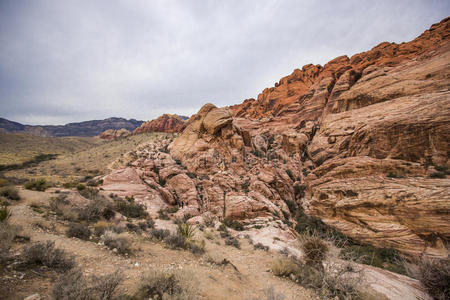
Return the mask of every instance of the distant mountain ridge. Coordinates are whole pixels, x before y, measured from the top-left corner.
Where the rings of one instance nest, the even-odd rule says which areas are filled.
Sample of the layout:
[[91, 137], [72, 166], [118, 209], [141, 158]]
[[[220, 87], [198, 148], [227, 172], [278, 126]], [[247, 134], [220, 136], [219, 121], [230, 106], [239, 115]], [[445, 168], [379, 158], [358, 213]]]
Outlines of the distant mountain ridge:
[[57, 137], [70, 136], [96, 136], [109, 129], [121, 129], [123, 128], [132, 131], [140, 126], [145, 122], [137, 120], [113, 117], [101, 120], [93, 120], [81, 122], [71, 123], [63, 125], [27, 125], [1, 118], [0, 119], [0, 130], [13, 133], [24, 133], [41, 136], [53, 136]]

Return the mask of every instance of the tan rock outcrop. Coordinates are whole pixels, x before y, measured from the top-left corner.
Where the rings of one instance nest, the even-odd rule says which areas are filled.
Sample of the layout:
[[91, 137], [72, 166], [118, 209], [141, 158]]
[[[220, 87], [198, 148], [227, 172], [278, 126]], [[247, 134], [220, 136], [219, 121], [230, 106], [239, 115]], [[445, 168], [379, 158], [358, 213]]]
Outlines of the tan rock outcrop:
[[118, 130], [110, 129], [105, 131], [99, 135], [99, 138], [106, 140], [114, 140], [126, 137], [127, 136], [131, 135], [131, 132], [128, 130], [123, 128]]

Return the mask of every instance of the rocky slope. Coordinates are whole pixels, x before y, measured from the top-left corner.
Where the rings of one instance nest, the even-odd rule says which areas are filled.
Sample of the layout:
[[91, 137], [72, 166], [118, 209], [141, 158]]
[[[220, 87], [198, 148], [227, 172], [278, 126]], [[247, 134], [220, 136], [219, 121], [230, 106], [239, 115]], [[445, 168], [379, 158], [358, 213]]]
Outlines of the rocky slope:
[[110, 129], [103, 132], [99, 135], [99, 138], [106, 140], [114, 140], [122, 138], [130, 135], [132, 133], [128, 130], [123, 128], [118, 130]]
[[144, 123], [139, 127], [134, 130], [133, 134], [137, 134], [145, 132], [159, 132], [174, 133], [181, 132], [185, 128], [185, 124], [184, 120], [180, 116], [173, 114], [163, 114], [163, 115], [154, 120], [148, 121]]
[[96, 136], [107, 130], [112, 129], [117, 130], [123, 128], [132, 131], [141, 125], [144, 122], [133, 119], [126, 120], [128, 119], [112, 117], [104, 120], [96, 120], [74, 123], [70, 123], [63, 125], [40, 125], [36, 126], [26, 125], [0, 118], [0, 128], [4, 128], [7, 132], [24, 133], [39, 136], [53, 136], [57, 137], [68, 136]]
[[[146, 203], [152, 213], [181, 201], [189, 204], [186, 212], [194, 216], [193, 222], [209, 216], [239, 220], [250, 235], [257, 235], [272, 248], [280, 250], [296, 239], [293, 227], [297, 224], [293, 208], [299, 207], [357, 241], [381, 247], [394, 248], [411, 255], [427, 254], [436, 257], [447, 257], [450, 234], [450, 181], [447, 177], [450, 134], [450, 44], [448, 40], [450, 22], [448, 18], [432, 27], [415, 40], [400, 45], [384, 43], [367, 52], [353, 56], [334, 59], [323, 67], [309, 65], [282, 79], [276, 87], [264, 91], [258, 98], [230, 108], [218, 108], [211, 104], [204, 105], [197, 114], [189, 119], [182, 134], [168, 146], [168, 142], [140, 149], [132, 155], [128, 168], [118, 170], [105, 178], [103, 189], [124, 194], [134, 194], [138, 200]], [[284, 242], [273, 243], [275, 236]]]

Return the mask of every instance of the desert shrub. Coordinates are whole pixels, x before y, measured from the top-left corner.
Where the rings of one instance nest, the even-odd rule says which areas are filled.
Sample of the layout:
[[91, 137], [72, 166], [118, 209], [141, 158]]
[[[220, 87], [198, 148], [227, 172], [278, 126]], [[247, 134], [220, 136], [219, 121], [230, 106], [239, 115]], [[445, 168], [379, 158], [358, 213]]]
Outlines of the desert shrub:
[[166, 210], [159, 210], [158, 213], [158, 218], [162, 220], [170, 220], [170, 218]]
[[163, 240], [168, 236], [170, 235], [170, 231], [166, 229], [162, 229], [152, 228], [151, 233], [152, 237], [158, 240]]
[[388, 172], [386, 176], [390, 178], [396, 178], [399, 176], [397, 174], [391, 171], [392, 172]]
[[261, 243], [257, 243], [253, 245], [255, 250], [258, 249], [266, 251], [270, 250], [269, 249], [269, 247], [264, 245]]
[[136, 203], [134, 197], [129, 197], [127, 196], [124, 200], [120, 198], [115, 200], [115, 209], [119, 212], [127, 217], [132, 218], [144, 218], [148, 217], [148, 214], [144, 205], [139, 203]]
[[43, 265], [55, 269], [59, 270], [64, 271], [68, 270], [74, 267], [75, 263], [73, 257], [68, 255], [64, 250], [55, 247], [55, 243], [52, 241], [47, 241], [45, 242], [39, 242], [29, 246], [25, 247], [22, 253], [22, 257], [25, 264], [30, 265]]
[[450, 259], [444, 259], [442, 260], [434, 259], [424, 256], [416, 264], [412, 265], [407, 265], [406, 269], [409, 276], [416, 278], [421, 282], [429, 294], [435, 299], [442, 300], [446, 299], [450, 299]]
[[141, 230], [146, 231], [148, 229], [154, 228], [155, 223], [153, 219], [149, 218], [147, 220], [139, 222], [138, 225], [141, 229]]
[[288, 169], [286, 171], [287, 174], [293, 182], [297, 181], [295, 180], [295, 176], [293, 174], [292, 170]]
[[156, 270], [151, 270], [143, 274], [138, 285], [138, 290], [136, 296], [139, 299], [147, 299], [151, 298], [155, 299], [186, 300], [193, 300], [197, 298], [194, 292], [194, 285], [195, 283], [193, 275], [184, 271], [174, 270], [168, 270], [154, 269]]
[[302, 197], [304, 196], [304, 192], [306, 188], [306, 186], [304, 185], [300, 185], [296, 184], [295, 186], [294, 184], [294, 193], [296, 197]]
[[86, 189], [86, 185], [81, 183], [80, 183], [76, 185], [76, 187], [78, 191], [82, 191]]
[[45, 179], [40, 179], [34, 180], [34, 179], [25, 183], [24, 187], [27, 189], [31, 190], [40, 191], [45, 191], [49, 186]]
[[321, 284], [319, 280], [319, 282], [323, 287], [321, 291], [322, 296], [329, 298], [348, 299], [362, 299], [362, 295], [359, 289], [359, 287], [363, 279], [362, 270], [356, 269], [350, 263], [348, 264], [334, 265], [330, 268], [324, 271], [322, 277]]
[[1, 178], [0, 179], [0, 187], [2, 187], [10, 185], [9, 181], [7, 179]]
[[177, 230], [178, 234], [182, 235], [183, 236], [187, 239], [191, 239], [193, 238], [195, 234], [196, 228], [195, 226], [188, 223], [181, 223], [180, 225], [179, 223]]
[[4, 197], [11, 200], [20, 200], [19, 192], [18, 189], [13, 186], [5, 186], [0, 188], [0, 196]]
[[436, 172], [432, 172], [429, 177], [432, 178], [446, 178], [446, 174], [444, 172], [440, 172], [438, 171]]
[[94, 229], [94, 235], [99, 237], [99, 236], [103, 235], [106, 230], [110, 229], [111, 225], [111, 224], [104, 221], [98, 221], [93, 225]]
[[56, 213], [57, 216], [61, 217], [66, 220], [74, 221], [78, 219], [79, 217], [78, 212], [74, 209], [71, 207], [70, 202], [66, 199], [67, 195], [68, 194], [60, 194], [56, 197], [54, 197], [50, 198], [49, 204], [49, 208]]
[[131, 248], [130, 247], [131, 243], [128, 237], [122, 234], [118, 234], [112, 231], [108, 230], [106, 230], [103, 235], [103, 242], [108, 248], [112, 250], [116, 249], [117, 253], [122, 254], [126, 254], [131, 252]]
[[80, 195], [87, 199], [94, 200], [99, 196], [99, 190], [95, 188], [89, 188], [85, 187], [81, 189], [80, 190], [77, 186], [78, 191]]
[[231, 246], [236, 247], [234, 248], [240, 249], [240, 245], [239, 241], [235, 238], [231, 236], [229, 236], [225, 238], [225, 244]]
[[176, 213], [179, 209], [177, 206], [173, 206], [171, 207], [170, 207], [166, 210], [168, 214], [169, 213], [172, 214]]
[[248, 194], [249, 190], [250, 182], [247, 178], [247, 180], [241, 184], [241, 186], [242, 190], [246, 193], [244, 194]]
[[214, 227], [215, 223], [215, 220], [213, 216], [211, 215], [204, 215], [203, 217], [204, 225], [207, 227]]
[[295, 261], [289, 258], [282, 258], [274, 261], [271, 265], [271, 269], [272, 273], [276, 276], [283, 277], [287, 277], [293, 274], [299, 273], [299, 267]]
[[9, 219], [11, 215], [11, 213], [7, 207], [5, 206], [0, 208], [0, 222], [2, 223], [6, 223]]
[[6, 222], [0, 222], [0, 263], [1, 263], [5, 260], [6, 260], [9, 254], [9, 250], [15, 237], [20, 229], [18, 226], [11, 225]]
[[194, 241], [192, 241], [188, 242], [187, 246], [189, 250], [190, 251], [195, 255], [200, 255], [204, 253], [205, 251], [205, 243], [203, 239], [202, 242], [198, 243]]
[[66, 236], [69, 237], [75, 237], [83, 240], [87, 240], [90, 238], [91, 232], [89, 228], [85, 225], [80, 223], [70, 223], [68, 228], [66, 232]]
[[170, 234], [166, 237], [164, 239], [164, 243], [172, 249], [179, 249], [179, 248], [183, 249], [187, 248], [186, 238], [183, 236], [177, 233], [175, 234]]
[[96, 221], [103, 217], [106, 219], [110, 219], [114, 214], [111, 207], [112, 207], [108, 200], [102, 195], [98, 195], [88, 202], [88, 204], [81, 208], [79, 211], [80, 218], [83, 220], [92, 221]]
[[[442, 165], [436, 165], [435, 167], [436, 171], [441, 172], [447, 173], [449, 170], [448, 166]], [[0, 185], [1, 187], [1, 183]]]
[[143, 233], [142, 232], [141, 228], [139, 228], [141, 227], [133, 223], [128, 222], [130, 223], [126, 223], [126, 228], [127, 226], [128, 231], [135, 232], [139, 234]]
[[293, 214], [296, 212], [297, 208], [297, 203], [296, 205], [295, 201], [286, 199], [284, 201], [288, 207], [288, 208], [292, 215]]
[[187, 172], [186, 174], [189, 178], [193, 179], [197, 178], [197, 174], [191, 172]]
[[302, 243], [301, 247], [305, 255], [305, 260], [307, 264], [321, 264], [323, 260], [324, 260], [329, 249], [327, 245], [321, 238], [316, 235], [312, 235], [310, 236], [306, 235], [302, 237]]
[[122, 280], [122, 276], [120, 272], [116, 272], [98, 277], [94, 275], [87, 277], [83, 276], [82, 270], [74, 269], [63, 274], [57, 279], [52, 288], [52, 295], [54, 299], [59, 299], [82, 300], [90, 299], [111, 300], [115, 294], [118, 286]]
[[381, 268], [387, 269], [387, 270], [401, 274], [407, 274], [399, 252], [398, 250], [387, 248], [378, 248], [371, 245], [366, 245], [352, 244], [344, 247], [341, 251], [339, 255], [340, 258], [347, 259], [356, 260], [361, 263], [374, 266]]
[[242, 224], [238, 221], [235, 220], [231, 218], [226, 218], [223, 220], [223, 224], [228, 227], [238, 231], [240, 231], [244, 230], [244, 228]]

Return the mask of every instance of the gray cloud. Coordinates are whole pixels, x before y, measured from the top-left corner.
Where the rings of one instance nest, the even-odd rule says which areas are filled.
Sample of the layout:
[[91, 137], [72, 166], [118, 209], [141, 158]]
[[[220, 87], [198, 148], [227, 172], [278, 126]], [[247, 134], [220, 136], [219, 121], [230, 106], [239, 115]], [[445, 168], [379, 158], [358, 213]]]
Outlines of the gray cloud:
[[345, 54], [350, 55], [367, 50], [383, 41], [401, 42], [411, 40], [431, 25], [449, 15], [450, 5], [448, 1], [210, 1], [151, 1], [99, 0], [95, 1], [1, 0], [0, 8], [0, 116], [27, 124], [56, 124], [115, 116], [142, 119], [151, 119], [165, 112], [189, 115], [196, 112], [205, 102], [212, 102], [220, 106], [239, 103], [245, 98], [256, 97], [258, 93], [295, 69], [308, 63], [323, 64], [335, 57]]

